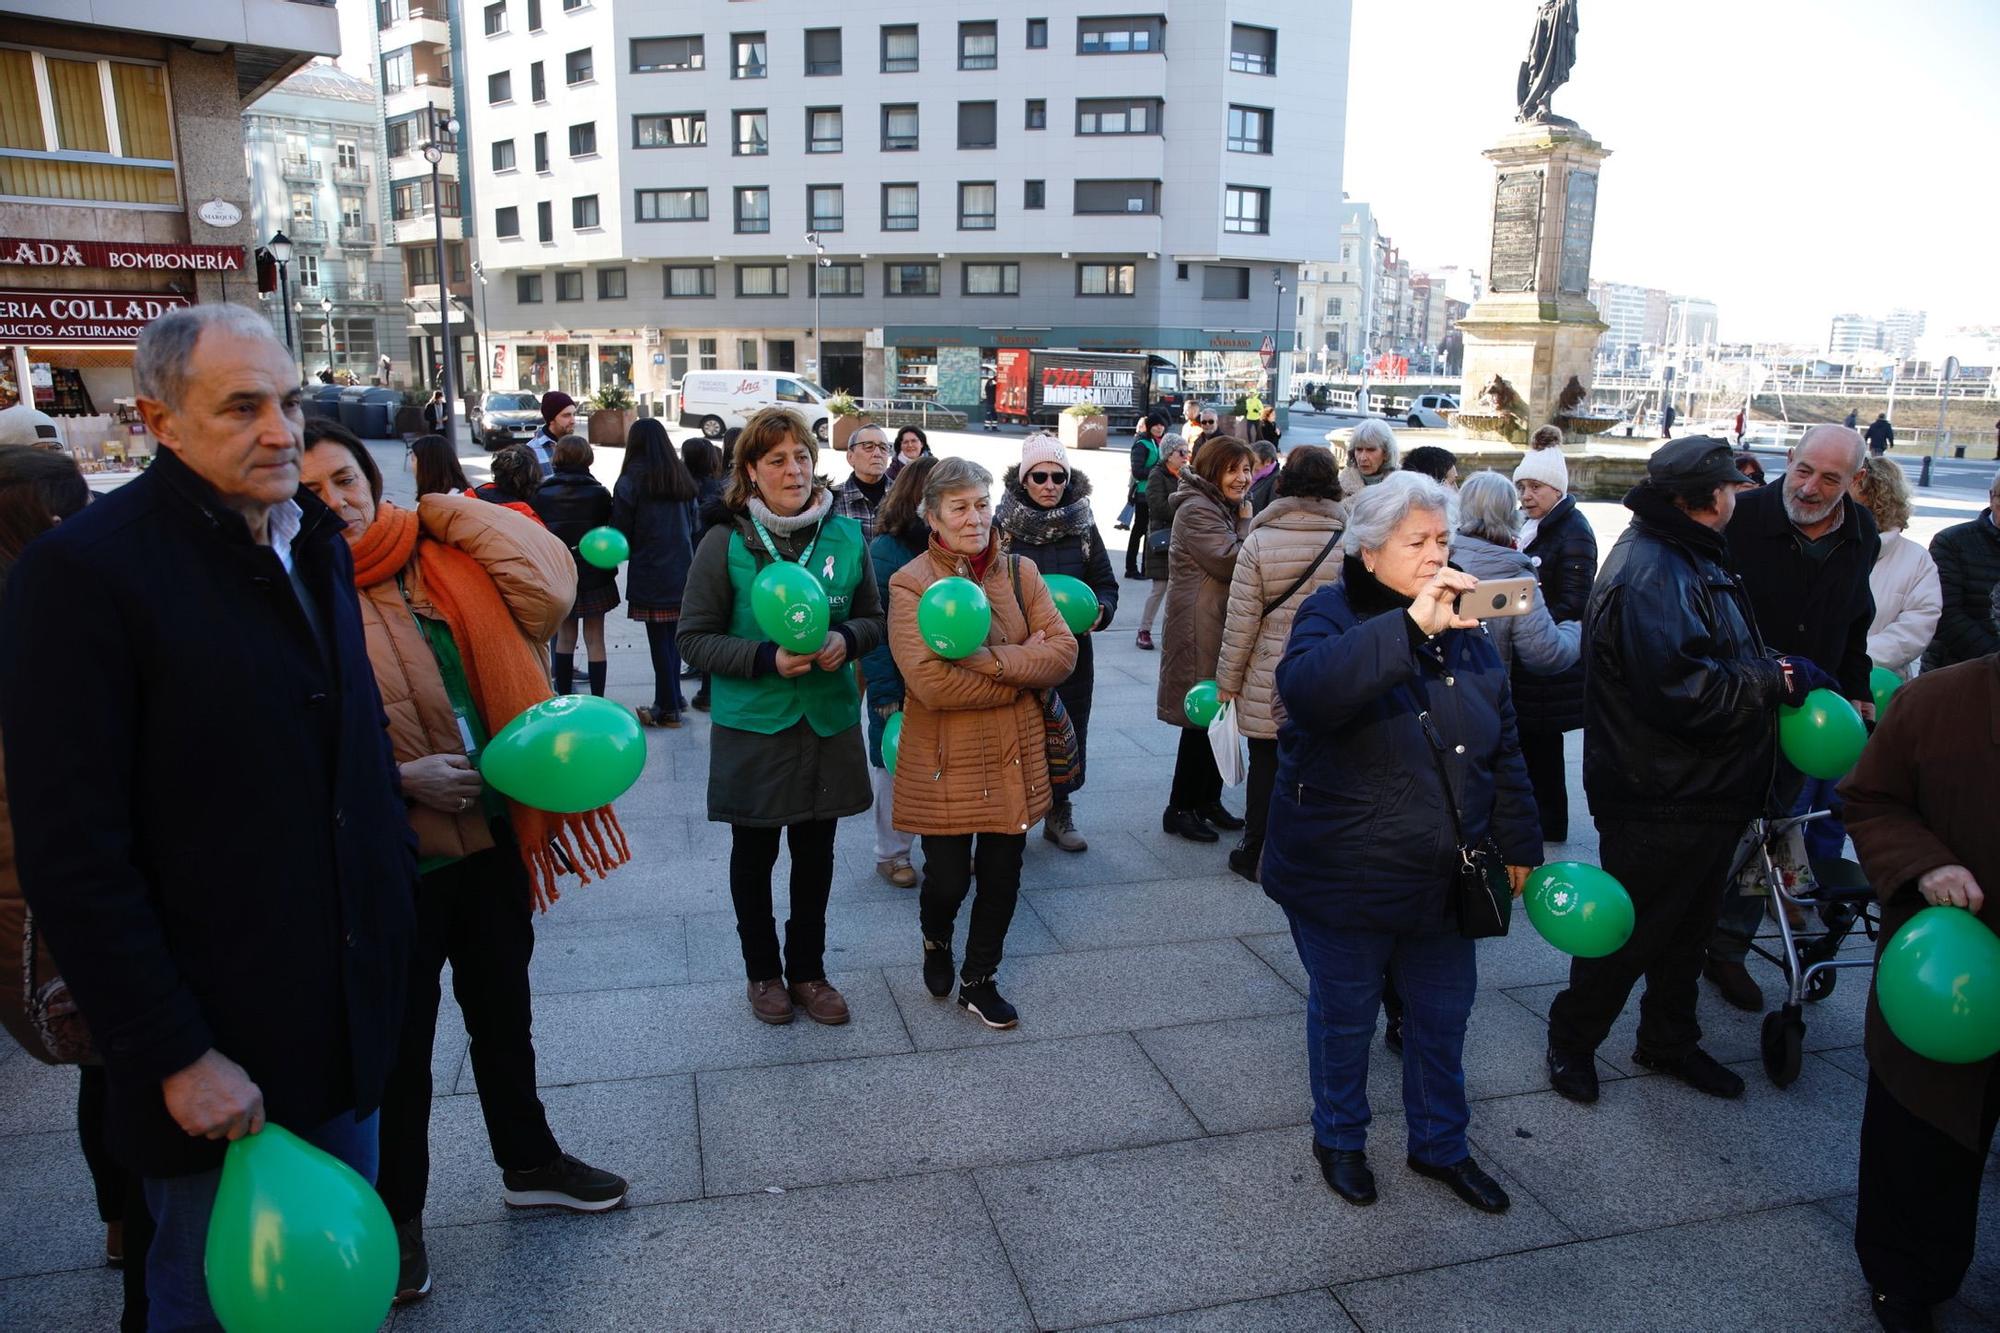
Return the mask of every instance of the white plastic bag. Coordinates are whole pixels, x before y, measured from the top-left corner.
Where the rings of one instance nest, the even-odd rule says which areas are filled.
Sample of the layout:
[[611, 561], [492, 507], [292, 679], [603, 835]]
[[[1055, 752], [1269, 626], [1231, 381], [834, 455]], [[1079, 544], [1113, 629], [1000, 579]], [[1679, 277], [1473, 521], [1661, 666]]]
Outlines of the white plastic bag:
[[1208, 738], [1224, 786], [1240, 786], [1247, 780], [1248, 770], [1245, 743], [1237, 721], [1235, 705], [1233, 701], [1224, 704], [1208, 728]]

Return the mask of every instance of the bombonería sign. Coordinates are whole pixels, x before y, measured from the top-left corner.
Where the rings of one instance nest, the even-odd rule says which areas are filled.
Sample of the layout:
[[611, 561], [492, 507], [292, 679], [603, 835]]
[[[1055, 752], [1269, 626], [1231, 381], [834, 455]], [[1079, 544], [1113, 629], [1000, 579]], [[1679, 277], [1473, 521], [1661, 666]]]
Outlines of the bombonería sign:
[[134, 342], [147, 324], [169, 311], [193, 304], [189, 298], [171, 293], [141, 293], [0, 289], [0, 343], [127, 344]]
[[238, 272], [245, 268], [243, 247], [158, 243], [94, 242], [21, 238], [0, 238], [0, 265], [40, 267], [113, 269], [117, 270]]

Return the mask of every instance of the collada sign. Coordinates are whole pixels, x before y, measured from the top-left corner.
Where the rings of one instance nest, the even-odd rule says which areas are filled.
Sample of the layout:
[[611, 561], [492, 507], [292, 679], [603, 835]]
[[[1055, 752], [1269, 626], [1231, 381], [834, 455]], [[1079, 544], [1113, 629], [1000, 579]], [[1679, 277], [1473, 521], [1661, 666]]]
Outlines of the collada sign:
[[0, 265], [32, 267], [237, 272], [245, 268], [243, 247], [162, 243], [77, 241], [27, 238], [0, 238]]
[[170, 293], [133, 293], [0, 289], [0, 343], [87, 344], [128, 344], [135, 341], [148, 323], [169, 311], [194, 304], [188, 297]]

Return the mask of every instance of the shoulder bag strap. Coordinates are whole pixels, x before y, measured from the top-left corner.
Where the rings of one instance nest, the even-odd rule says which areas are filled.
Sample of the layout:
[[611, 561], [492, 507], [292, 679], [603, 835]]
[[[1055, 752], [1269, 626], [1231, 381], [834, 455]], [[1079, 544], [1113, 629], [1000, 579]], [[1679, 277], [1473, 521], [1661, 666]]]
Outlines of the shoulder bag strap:
[[1267, 618], [1279, 607], [1299, 591], [1338, 545], [1343, 533], [1337, 530], [1324, 547], [1293, 584], [1283, 593], [1265, 605], [1262, 615]]
[[1447, 809], [1450, 814], [1455, 841], [1462, 857], [1468, 852], [1460, 813], [1444, 759], [1444, 743], [1428, 711], [1416, 697], [1413, 687], [1409, 692], [1418, 706], [1418, 720], [1427, 740], [1446, 801]]

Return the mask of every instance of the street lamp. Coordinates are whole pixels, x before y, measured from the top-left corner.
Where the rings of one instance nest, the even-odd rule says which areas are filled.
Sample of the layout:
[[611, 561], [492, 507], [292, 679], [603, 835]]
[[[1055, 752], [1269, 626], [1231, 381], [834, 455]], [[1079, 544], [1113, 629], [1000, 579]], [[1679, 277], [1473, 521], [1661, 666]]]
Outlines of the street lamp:
[[1283, 299], [1287, 289], [1283, 282], [1283, 272], [1281, 268], [1273, 267], [1271, 279], [1274, 290], [1274, 311], [1273, 352], [1271, 366], [1271, 382], [1269, 403], [1275, 411], [1279, 394], [1279, 336], [1283, 318]]
[[[471, 272], [478, 281], [479, 315], [479, 325], [484, 331], [484, 337], [490, 340], [490, 322], [487, 315], [486, 294], [488, 282], [481, 260], [474, 260], [471, 265]], [[479, 353], [481, 358], [480, 381], [484, 390], [491, 391], [490, 378], [492, 363], [488, 359], [489, 351], [483, 348]]]
[[280, 301], [284, 311], [285, 339], [288, 350], [295, 350], [291, 318], [291, 301], [288, 283], [288, 266], [294, 250], [293, 242], [279, 229], [267, 243], [266, 250], [278, 265], [280, 280]]
[[813, 275], [814, 319], [814, 353], [812, 369], [814, 381], [824, 387], [824, 375], [822, 361], [820, 299], [823, 280], [819, 271], [831, 266], [820, 235], [816, 230], [805, 234], [805, 242], [815, 250], [815, 271]]
[[455, 345], [451, 329], [451, 309], [447, 285], [448, 271], [446, 265], [439, 165], [447, 150], [455, 150], [460, 124], [454, 116], [442, 122], [443, 136], [439, 135], [440, 124], [433, 111], [430, 121], [431, 134], [421, 146], [421, 151], [430, 164], [432, 190], [430, 199], [434, 220], [435, 261], [439, 296], [438, 305], [444, 354], [442, 384], [447, 413], [441, 433], [447, 442], [455, 444], [453, 429], [455, 410], [454, 371]]

